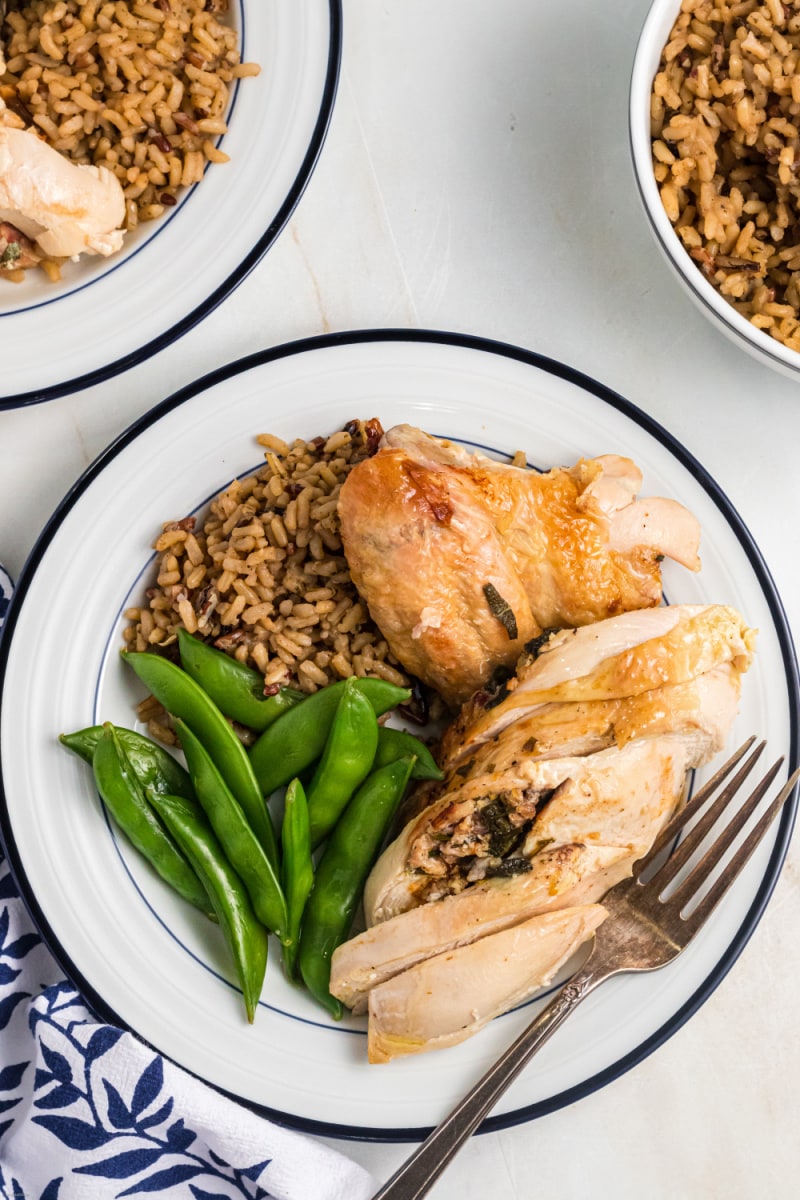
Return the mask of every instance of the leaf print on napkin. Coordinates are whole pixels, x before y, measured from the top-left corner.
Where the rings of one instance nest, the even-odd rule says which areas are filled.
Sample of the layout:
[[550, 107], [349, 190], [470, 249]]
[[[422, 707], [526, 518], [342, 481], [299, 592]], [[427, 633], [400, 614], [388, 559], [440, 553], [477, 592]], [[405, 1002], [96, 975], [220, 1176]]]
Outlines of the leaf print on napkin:
[[[256, 1182], [270, 1160], [236, 1170], [209, 1149], [206, 1155], [189, 1150], [197, 1141], [197, 1134], [180, 1118], [169, 1123], [174, 1107], [174, 1097], [164, 1094], [164, 1062], [156, 1054], [133, 1080], [128, 1081], [129, 1100], [100, 1069], [103, 1055], [126, 1034], [109, 1026], [94, 1030], [85, 1043], [69, 1023], [65, 1028], [56, 1019], [64, 998], [52, 993], [47, 1007], [36, 1015], [41, 1061], [36, 1071], [34, 1105], [39, 1110], [32, 1120], [70, 1149], [82, 1152], [90, 1161], [82, 1161], [73, 1166], [73, 1174], [130, 1182], [115, 1197], [160, 1193], [165, 1194], [195, 1178], [226, 1184], [226, 1192], [207, 1193], [193, 1187], [190, 1191], [200, 1200], [207, 1195], [257, 1200], [268, 1195]], [[41, 1109], [70, 1108], [71, 1114], [42, 1113]]]
[[[260, 1121], [206, 1090], [127, 1031], [98, 1021], [41, 940], [0, 852], [0, 968], [0, 1051], [0, 1199], [5, 1200], [118, 1200], [122, 1197], [159, 1195], [160, 1200], [307, 1200], [313, 1195], [318, 1200], [364, 1200], [375, 1191], [373, 1182], [363, 1170], [299, 1135]], [[275, 1182], [268, 1188], [264, 1173], [276, 1170]]]
[[[10, 1182], [10, 1187], [7, 1186], [1, 1166], [0, 1169], [0, 1195], [9, 1200], [28, 1200], [25, 1192], [19, 1182], [13, 1176]], [[64, 1177], [59, 1176], [51, 1180], [45, 1187], [40, 1195], [39, 1200], [59, 1200], [60, 1187]]]

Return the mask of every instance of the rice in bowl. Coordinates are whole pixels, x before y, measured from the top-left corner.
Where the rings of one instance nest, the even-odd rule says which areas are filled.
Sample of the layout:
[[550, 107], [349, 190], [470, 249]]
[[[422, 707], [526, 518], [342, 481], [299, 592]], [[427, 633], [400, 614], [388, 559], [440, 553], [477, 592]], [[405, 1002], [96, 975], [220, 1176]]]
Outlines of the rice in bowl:
[[744, 0], [738, 3], [712, 3], [708, 0], [683, 0], [656, 73], [651, 96], [651, 130], [653, 166], [664, 210], [689, 255], [725, 300], [752, 324], [792, 350], [800, 350], [800, 186], [796, 175], [800, 164], [800, 13], [776, 0]]

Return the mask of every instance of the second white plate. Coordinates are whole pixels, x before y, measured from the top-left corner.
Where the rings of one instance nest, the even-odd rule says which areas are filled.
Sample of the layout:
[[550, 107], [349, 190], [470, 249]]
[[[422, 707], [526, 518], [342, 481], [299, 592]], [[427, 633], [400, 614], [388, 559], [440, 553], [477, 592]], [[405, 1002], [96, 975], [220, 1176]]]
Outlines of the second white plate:
[[209, 165], [201, 182], [186, 190], [170, 213], [133, 231], [120, 253], [107, 259], [87, 257], [66, 265], [61, 283], [49, 283], [35, 270], [20, 284], [3, 283], [0, 292], [0, 340], [15, 351], [4, 365], [0, 409], [44, 401], [85, 388], [135, 365], [182, 336], [232, 292], [268, 250], [293, 211], [313, 171], [328, 128], [336, 92], [341, 55], [342, 21], [340, 0], [231, 0], [231, 18], [239, 33], [242, 61], [259, 63], [260, 75], [242, 79], [232, 88], [228, 131], [219, 143], [231, 161]]

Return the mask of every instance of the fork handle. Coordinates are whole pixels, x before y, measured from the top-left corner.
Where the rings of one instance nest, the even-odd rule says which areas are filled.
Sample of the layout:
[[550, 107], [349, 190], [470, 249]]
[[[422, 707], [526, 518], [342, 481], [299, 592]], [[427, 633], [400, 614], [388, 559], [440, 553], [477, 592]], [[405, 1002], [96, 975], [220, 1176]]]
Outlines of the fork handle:
[[429, 1190], [464, 1143], [533, 1056], [582, 1001], [606, 975], [597, 974], [588, 962], [560, 990], [472, 1089], [374, 1196], [371, 1200], [420, 1200]]

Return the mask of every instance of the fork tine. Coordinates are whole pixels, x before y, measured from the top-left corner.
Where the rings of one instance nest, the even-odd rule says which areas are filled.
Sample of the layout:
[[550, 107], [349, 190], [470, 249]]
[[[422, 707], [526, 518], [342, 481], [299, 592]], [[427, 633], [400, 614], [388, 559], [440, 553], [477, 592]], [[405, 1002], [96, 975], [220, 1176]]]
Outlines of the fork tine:
[[[687, 876], [675, 890], [670, 899], [682, 907], [709, 876], [757, 808], [776, 776], [783, 762], [782, 757], [777, 760], [756, 785], [749, 797], [741, 803], [731, 818]], [[676, 876], [673, 870], [664, 881], [660, 872], [657, 878], [661, 890]], [[718, 820], [722, 815], [723, 809], [717, 802], [709, 812], [708, 816], [715, 815]], [[732, 783], [726, 791], [731, 793], [727, 799], [733, 800]], [[699, 848], [699, 841], [695, 841], [695, 849]], [[677, 849], [682, 850], [685, 844]]]
[[[680, 833], [724, 781], [752, 746], [756, 739], [752, 735], [739, 748], [698, 791], [691, 799], [676, 812], [660, 833], [646, 855], [634, 865], [633, 875], [638, 878], [641, 874]], [[752, 769], [767, 743], [762, 740], [725, 790], [708, 815], [698, 825], [670, 858], [668, 866], [673, 863], [677, 854], [682, 855], [676, 869], [669, 874], [669, 880], [679, 870], [705, 835], [703, 831], [698, 838], [693, 837], [698, 827], [704, 823], [706, 831], [714, 824], [721, 810]], [[716, 813], [711, 821], [707, 819], [715, 809]], [[687, 851], [683, 848], [688, 842], [691, 848]]]
[[793, 773], [749, 835], [739, 848], [711, 889], [684, 921], [684, 927], [687, 938], [691, 938], [706, 921], [753, 853], [800, 779], [800, 768], [797, 768]]

